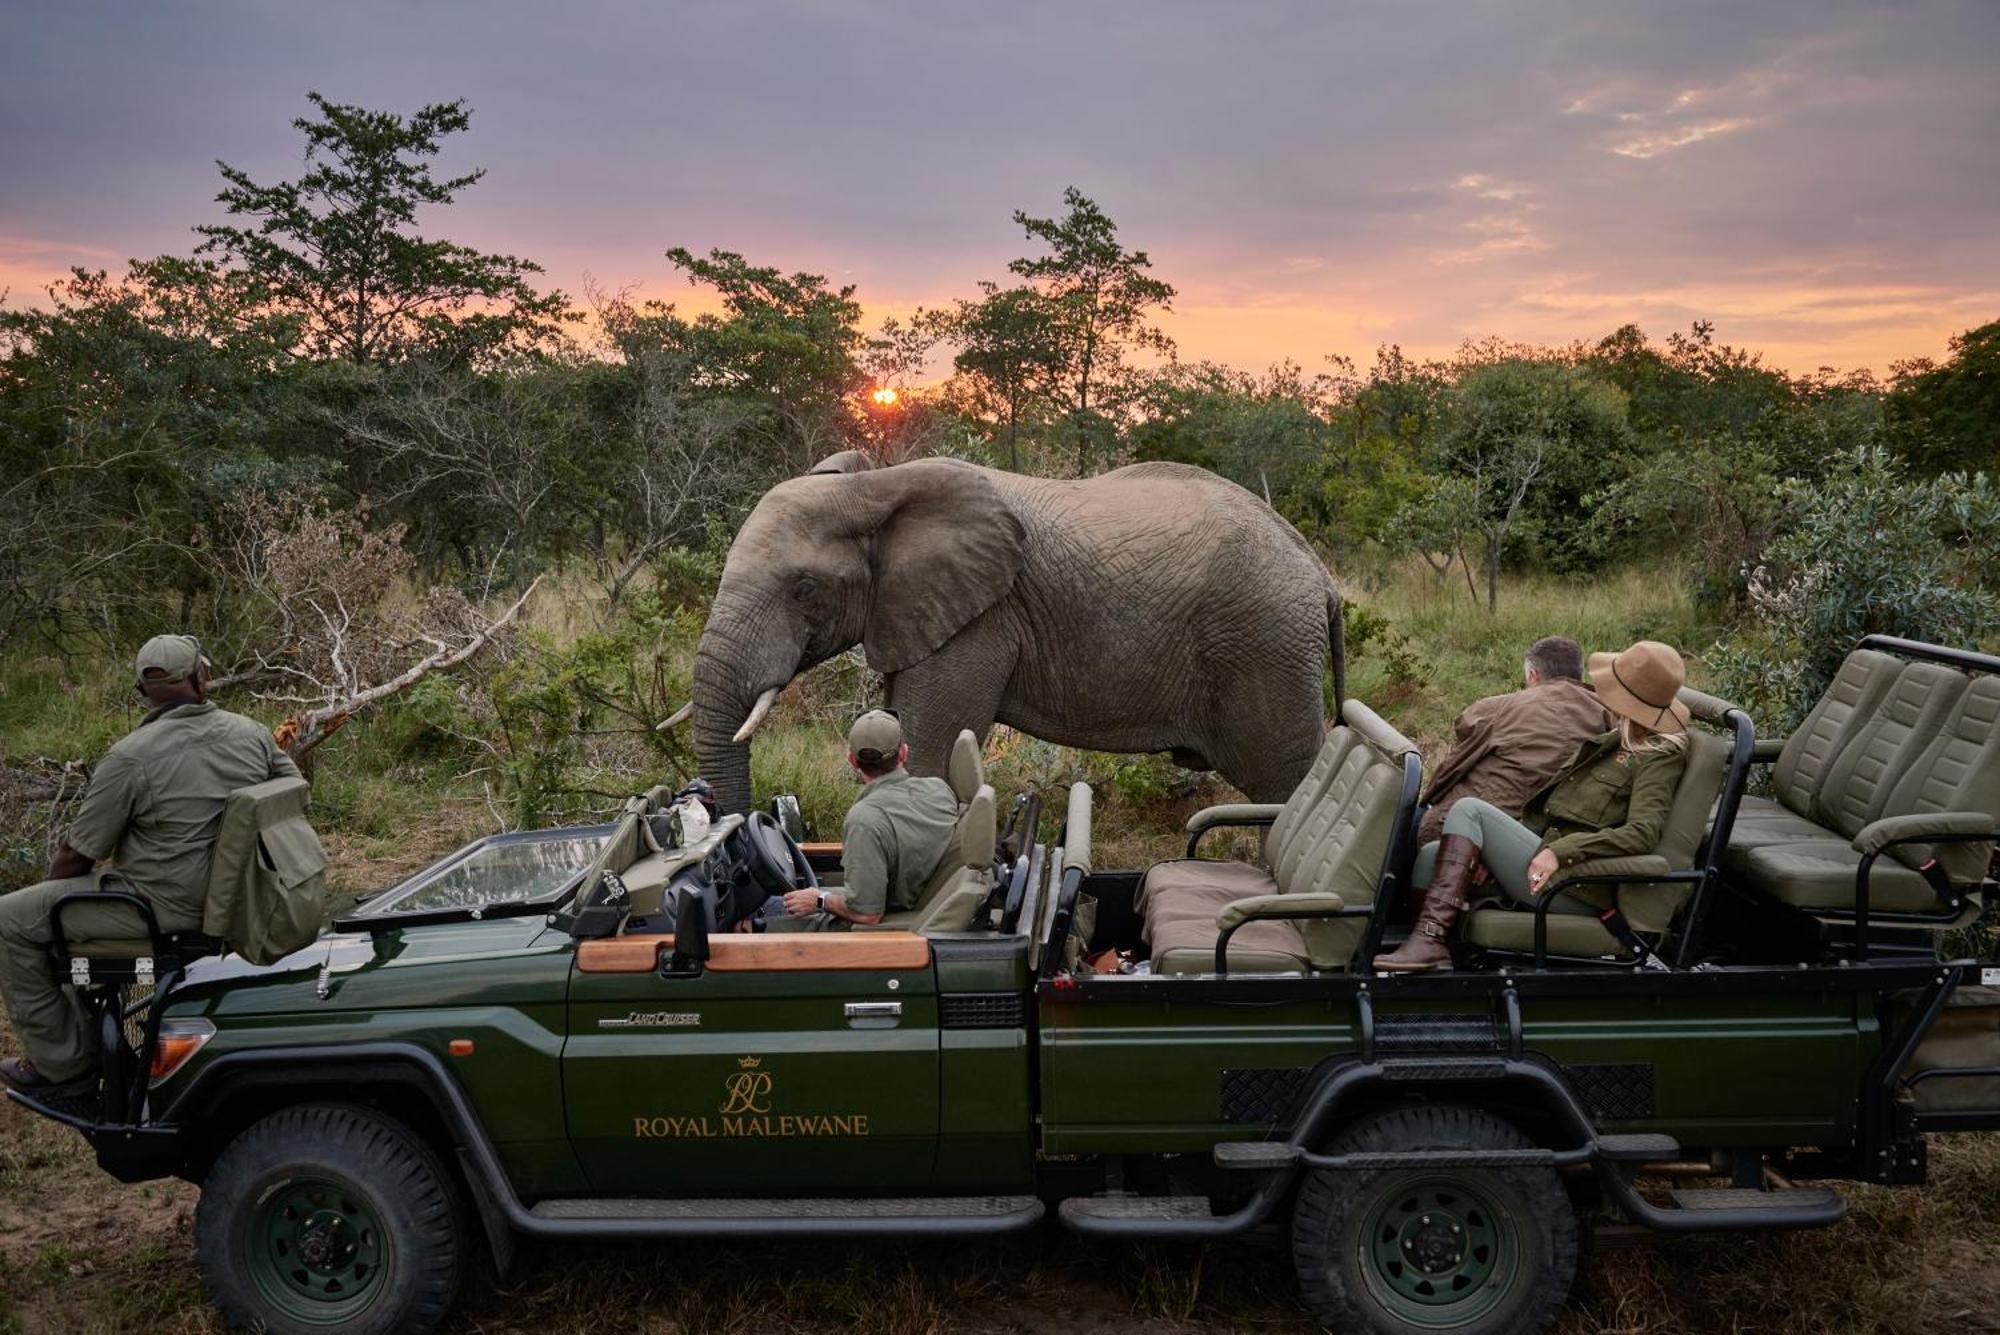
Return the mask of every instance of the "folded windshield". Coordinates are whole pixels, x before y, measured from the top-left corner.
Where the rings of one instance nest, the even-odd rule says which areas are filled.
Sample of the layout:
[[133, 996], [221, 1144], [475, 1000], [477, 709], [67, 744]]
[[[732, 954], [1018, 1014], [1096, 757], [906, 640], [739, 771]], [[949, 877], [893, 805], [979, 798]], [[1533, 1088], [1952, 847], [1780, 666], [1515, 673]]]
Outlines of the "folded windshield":
[[473, 843], [395, 887], [356, 907], [348, 918], [371, 918], [485, 909], [506, 905], [536, 905], [558, 901], [585, 871], [613, 832], [609, 825], [498, 835]]

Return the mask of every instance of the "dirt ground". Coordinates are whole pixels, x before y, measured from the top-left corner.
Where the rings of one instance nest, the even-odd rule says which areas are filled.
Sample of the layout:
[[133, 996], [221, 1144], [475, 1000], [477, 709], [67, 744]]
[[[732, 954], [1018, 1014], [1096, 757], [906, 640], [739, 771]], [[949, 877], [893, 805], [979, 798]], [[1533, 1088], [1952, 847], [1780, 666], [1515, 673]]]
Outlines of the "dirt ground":
[[[1109, 1245], [1081, 1241], [1052, 1225], [1024, 1238], [917, 1245], [852, 1243], [571, 1246], [530, 1253], [504, 1283], [483, 1260], [473, 1266], [451, 1331], [496, 1335], [536, 1332], [885, 1332], [1061, 1332], [1065, 1335], [1151, 1335], [1203, 1330], [1286, 1333], [1314, 1330], [1296, 1306], [1288, 1258], [1276, 1236], [1202, 1246]], [[1644, 1335], [1672, 1331], [1941, 1335], [2000, 1330], [2000, 1136], [1965, 1136], [1933, 1142], [1933, 1185], [1923, 1191], [1849, 1187], [1850, 1217], [1835, 1229], [1804, 1235], [1678, 1239], [1586, 1259], [1560, 1330], [1567, 1335]], [[0, 1332], [208, 1332], [222, 1329], [196, 1272], [191, 1236], [197, 1191], [178, 1181], [122, 1187], [99, 1172], [80, 1138], [9, 1103], [0, 1106]]]

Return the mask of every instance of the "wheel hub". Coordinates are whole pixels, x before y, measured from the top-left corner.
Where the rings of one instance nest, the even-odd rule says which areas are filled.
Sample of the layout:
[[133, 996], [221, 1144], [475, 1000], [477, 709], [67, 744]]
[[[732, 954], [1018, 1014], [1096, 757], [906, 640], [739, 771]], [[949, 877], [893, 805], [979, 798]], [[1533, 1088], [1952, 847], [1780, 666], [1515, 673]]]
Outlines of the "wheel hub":
[[347, 1184], [319, 1178], [298, 1178], [273, 1190], [261, 1201], [250, 1223], [247, 1258], [251, 1275], [266, 1298], [290, 1316], [309, 1324], [338, 1323], [364, 1311], [382, 1291], [386, 1246], [381, 1223], [367, 1198]]
[[1386, 1308], [1418, 1327], [1455, 1327], [1494, 1307], [1514, 1283], [1517, 1248], [1512, 1227], [1480, 1187], [1466, 1180], [1425, 1176], [1395, 1183], [1369, 1207], [1361, 1261], [1365, 1278]]

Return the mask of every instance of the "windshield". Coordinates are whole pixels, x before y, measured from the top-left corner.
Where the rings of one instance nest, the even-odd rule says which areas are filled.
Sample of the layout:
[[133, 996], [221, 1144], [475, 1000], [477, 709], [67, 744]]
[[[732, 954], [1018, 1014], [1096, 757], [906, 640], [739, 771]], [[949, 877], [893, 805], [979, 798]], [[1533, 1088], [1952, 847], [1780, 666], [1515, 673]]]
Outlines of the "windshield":
[[612, 832], [611, 826], [599, 826], [493, 836], [473, 844], [358, 907], [349, 916], [359, 918], [436, 912], [511, 904], [533, 904], [557, 900], [592, 862]]

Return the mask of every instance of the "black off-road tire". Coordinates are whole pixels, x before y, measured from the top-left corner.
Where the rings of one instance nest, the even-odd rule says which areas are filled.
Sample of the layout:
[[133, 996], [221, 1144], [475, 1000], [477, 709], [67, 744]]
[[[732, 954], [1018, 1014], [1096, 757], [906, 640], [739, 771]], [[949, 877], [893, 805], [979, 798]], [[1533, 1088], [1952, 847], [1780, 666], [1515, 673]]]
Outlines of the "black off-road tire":
[[278, 1112], [250, 1126], [223, 1150], [205, 1179], [194, 1222], [198, 1257], [211, 1295], [231, 1327], [280, 1335], [323, 1334], [331, 1325], [347, 1335], [429, 1332], [444, 1318], [457, 1296], [466, 1248], [464, 1214], [454, 1182], [438, 1157], [410, 1127], [377, 1111], [342, 1105], [307, 1105]]
[[[1577, 1263], [1576, 1216], [1554, 1168], [1441, 1168], [1313, 1172], [1301, 1186], [1292, 1221], [1292, 1252], [1305, 1307], [1330, 1329], [1372, 1335], [1409, 1335], [1422, 1331], [1450, 1331], [1458, 1335], [1530, 1335], [1547, 1329], [1566, 1299]], [[1326, 1152], [1342, 1153], [1532, 1148], [1533, 1143], [1513, 1125], [1487, 1112], [1458, 1106], [1413, 1105], [1372, 1115], [1343, 1130]]]

